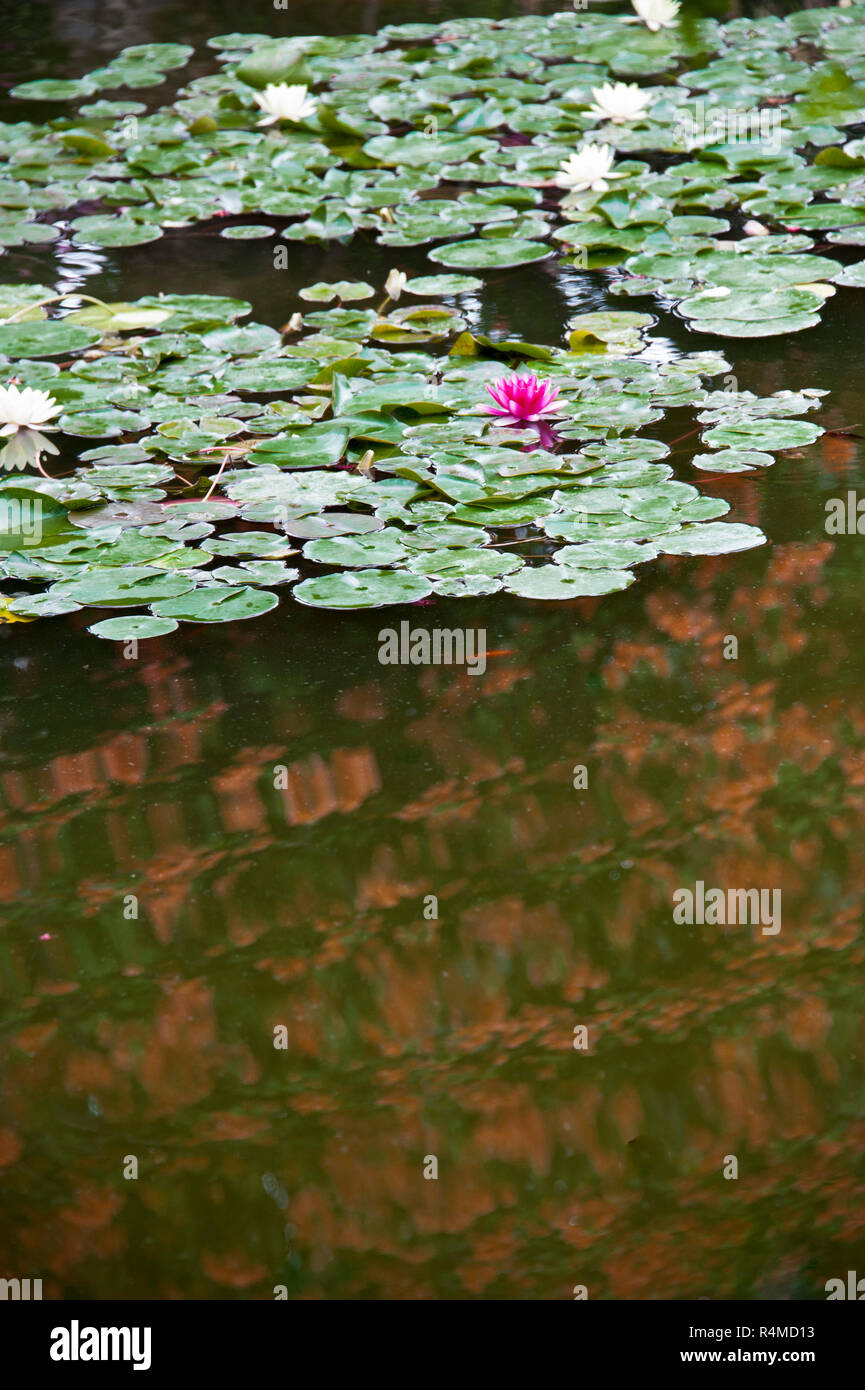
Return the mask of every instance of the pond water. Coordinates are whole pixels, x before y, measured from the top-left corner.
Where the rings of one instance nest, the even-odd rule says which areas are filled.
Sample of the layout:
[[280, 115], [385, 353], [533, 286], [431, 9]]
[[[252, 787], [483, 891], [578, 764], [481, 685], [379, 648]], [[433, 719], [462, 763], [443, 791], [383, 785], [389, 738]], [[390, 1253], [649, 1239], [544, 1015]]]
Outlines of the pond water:
[[[657, 560], [627, 593], [554, 605], [499, 596], [343, 615], [285, 603], [262, 619], [212, 629], [192, 623], [142, 646], [137, 661], [86, 634], [87, 614], [0, 628], [0, 867], [3, 1102], [0, 1117], [0, 1265], [44, 1280], [45, 1297], [270, 1298], [278, 1284], [293, 1298], [569, 1299], [578, 1283], [594, 1298], [823, 1298], [825, 1280], [861, 1266], [865, 1061], [861, 995], [865, 814], [865, 655], [861, 635], [863, 539], [825, 534], [825, 501], [863, 489], [863, 290], [845, 290], [806, 333], [754, 343], [695, 337], [652, 303], [651, 354], [721, 347], [742, 390], [827, 388], [822, 439], [754, 475], [714, 477], [693, 470], [694, 424], [685, 411], [664, 424], [677, 476], [733, 503], [732, 519], [762, 526], [771, 544], [727, 558]], [[278, 327], [297, 306], [297, 289], [317, 279], [384, 279], [395, 253], [363, 239], [345, 248], [299, 247], [289, 270], [275, 271], [268, 243], [233, 244], [197, 227], [159, 243], [63, 260], [64, 282], [111, 300], [165, 289], [248, 297], [255, 318]], [[165, 5], [21, 8], [3, 39], [3, 78], [76, 75], [125, 43], [202, 39], [238, 25], [236, 5]], [[558, 344], [570, 313], [622, 304], [605, 293], [606, 275], [544, 265], [493, 273], [467, 308], [473, 330]], [[379, 664], [379, 630], [420, 614], [425, 627], [486, 629], [487, 671]], [[782, 891], [782, 931], [673, 923], [672, 893], [696, 883]], [[521, 11], [489, 2], [429, 6], [414, 3], [318, 6], [317, 32], [370, 32], [390, 21]], [[241, 23], [272, 34], [311, 31], [310, 9], [258, 6]], [[33, 248], [4, 256], [2, 279], [59, 280], [53, 254]], [[398, 253], [400, 268], [427, 274], [424, 247]]]

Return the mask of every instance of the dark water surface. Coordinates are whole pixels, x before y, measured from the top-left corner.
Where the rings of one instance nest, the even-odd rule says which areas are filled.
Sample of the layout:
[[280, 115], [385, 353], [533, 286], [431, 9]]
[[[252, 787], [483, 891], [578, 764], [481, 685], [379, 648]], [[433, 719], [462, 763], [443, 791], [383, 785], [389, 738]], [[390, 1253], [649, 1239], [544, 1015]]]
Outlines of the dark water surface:
[[[862, 971], [865, 882], [865, 645], [862, 634], [863, 538], [825, 535], [824, 502], [865, 486], [860, 438], [834, 433], [757, 474], [715, 478], [692, 469], [693, 419], [670, 421], [677, 475], [733, 503], [731, 518], [763, 526], [771, 545], [729, 558], [656, 561], [627, 593], [561, 605], [501, 597], [340, 616], [285, 601], [266, 618], [217, 629], [191, 625], [141, 647], [138, 661], [85, 633], [93, 614], [0, 628], [0, 1055], [0, 1274], [43, 1277], [46, 1297], [263, 1298], [285, 1284], [290, 1298], [569, 1298], [578, 1283], [594, 1298], [823, 1298], [825, 1280], [865, 1266]], [[822, 425], [865, 431], [864, 292], [844, 289], [806, 334], [750, 344], [692, 336], [654, 304], [607, 297], [605, 275], [544, 266], [492, 274], [469, 314], [476, 330], [559, 343], [567, 314], [604, 305], [657, 311], [653, 353], [723, 347], [741, 389], [829, 388]], [[0, 49], [4, 80], [85, 72], [125, 43], [202, 39], [226, 30], [343, 32], [456, 14], [511, 15], [533, 7], [494, 3], [238, 6], [37, 4], [15, 4]], [[309, 281], [427, 269], [423, 249], [299, 247], [291, 271], [274, 272], [271, 244], [228, 242], [199, 227], [148, 246], [64, 261], [64, 281], [111, 300], [164, 290], [242, 295], [266, 323], [283, 324]], [[407, 616], [427, 627], [486, 627], [487, 673], [379, 665], [377, 632]], [[783, 929], [674, 925], [672, 893], [695, 884], [782, 890]], [[0, 279], [59, 277], [51, 256], [28, 249], [2, 257]], [[588, 1026], [589, 1050], [574, 1050], [576, 1026]], [[588, 789], [573, 789], [575, 765], [587, 767]], [[438, 898], [438, 919], [423, 916], [426, 895]]]

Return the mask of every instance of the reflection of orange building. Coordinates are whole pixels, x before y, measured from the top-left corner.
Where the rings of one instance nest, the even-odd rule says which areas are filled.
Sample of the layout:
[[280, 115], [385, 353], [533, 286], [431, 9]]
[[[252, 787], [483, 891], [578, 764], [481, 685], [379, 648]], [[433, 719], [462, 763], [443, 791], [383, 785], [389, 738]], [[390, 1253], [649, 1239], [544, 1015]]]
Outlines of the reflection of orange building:
[[[853, 1002], [862, 949], [865, 720], [852, 697], [862, 688], [855, 634], [830, 615], [832, 545], [818, 541], [727, 561], [673, 561], [615, 603], [549, 607], [510, 627], [482, 679], [434, 669], [380, 672], [372, 641], [349, 650], [350, 682], [292, 683], [284, 661], [245, 668], [246, 634], [232, 652], [185, 661], [160, 642], [134, 668], [102, 652], [91, 720], [73, 736], [38, 705], [33, 670], [7, 715], [5, 748], [16, 748], [15, 720], [52, 730], [35, 753], [0, 766], [0, 894], [10, 922], [0, 943], [0, 979], [6, 1011], [0, 1164], [11, 1221], [0, 1238], [2, 1262], [42, 1274], [47, 1295], [269, 1298], [280, 1283], [295, 1297], [565, 1297], [580, 1278], [594, 1297], [814, 1296], [812, 1261], [862, 1235], [854, 1220], [862, 1133], [848, 1100], [861, 1079], [863, 1036]], [[694, 879], [783, 889], [783, 934], [673, 927], [671, 892]], [[763, 1232], [772, 1227], [779, 1265], [767, 1271]], [[741, 1160], [736, 1184], [720, 1176], [729, 1153]], [[724, 659], [725, 634], [738, 635], [739, 660]], [[588, 788], [572, 788], [574, 763], [588, 767]], [[587, 1026], [590, 1046], [574, 1050], [574, 1025]], [[138, 1181], [122, 1177], [128, 1154], [139, 1158]], [[438, 1158], [438, 1179], [423, 1178], [426, 1155]], [[491, 601], [488, 623], [509, 623]]]

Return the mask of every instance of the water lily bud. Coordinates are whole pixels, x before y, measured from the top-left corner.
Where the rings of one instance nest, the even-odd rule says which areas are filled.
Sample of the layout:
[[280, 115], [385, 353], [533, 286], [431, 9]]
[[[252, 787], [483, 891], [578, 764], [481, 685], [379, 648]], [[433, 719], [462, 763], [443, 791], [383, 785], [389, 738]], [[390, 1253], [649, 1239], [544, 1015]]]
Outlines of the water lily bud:
[[384, 288], [389, 298], [394, 301], [398, 301], [408, 281], [408, 276], [404, 273], [394, 268], [390, 270], [386, 280]]

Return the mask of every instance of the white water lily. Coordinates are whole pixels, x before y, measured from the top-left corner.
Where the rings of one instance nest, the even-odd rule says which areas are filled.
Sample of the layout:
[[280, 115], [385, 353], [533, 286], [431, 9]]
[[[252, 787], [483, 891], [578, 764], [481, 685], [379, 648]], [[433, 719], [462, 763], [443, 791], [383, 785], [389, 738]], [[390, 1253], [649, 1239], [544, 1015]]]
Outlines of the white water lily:
[[676, 25], [681, 7], [680, 0], [631, 0], [634, 9], [639, 19], [645, 23], [649, 30], [655, 32], [663, 28], [671, 28]]
[[254, 100], [265, 113], [265, 118], [257, 123], [261, 126], [269, 125], [281, 120], [296, 122], [301, 121], [314, 114], [317, 104], [308, 94], [307, 85], [291, 85], [282, 83], [267, 85], [262, 92], [255, 93]]
[[604, 83], [600, 88], [591, 89], [595, 104], [589, 108], [591, 114], [614, 123], [621, 123], [638, 119], [645, 115], [652, 98], [635, 83]]
[[612, 170], [613, 158], [613, 149], [607, 145], [587, 144], [570, 156], [560, 167], [561, 172], [555, 178], [556, 186], [575, 192], [587, 191], [604, 192], [610, 187], [606, 179], [623, 177]]
[[407, 274], [394, 268], [390, 270], [386, 280], [384, 288], [389, 298], [394, 301], [398, 301], [408, 282], [408, 278]]
[[20, 390], [15, 384], [0, 388], [0, 436], [10, 436], [16, 434], [19, 429], [42, 429], [61, 412], [61, 408], [49, 393], [29, 387]]

